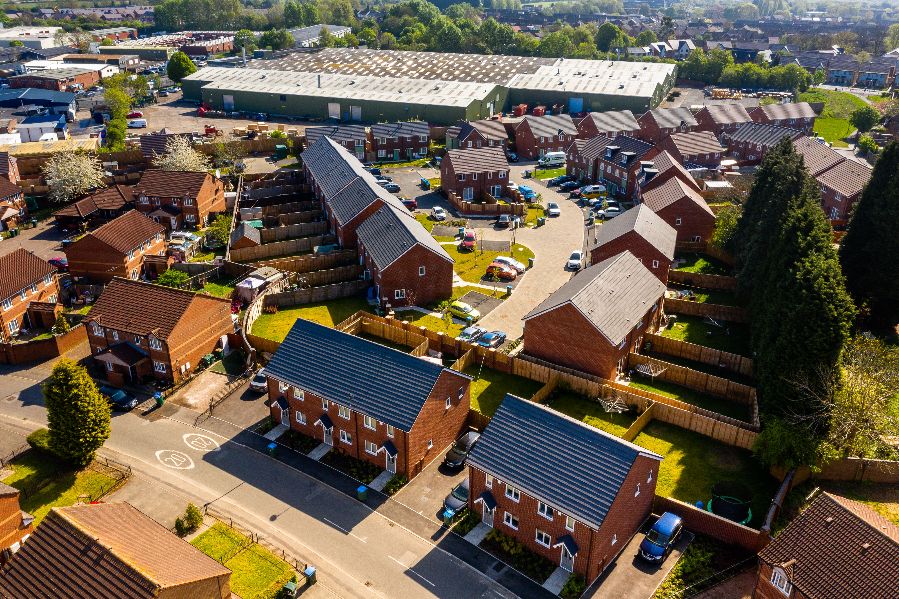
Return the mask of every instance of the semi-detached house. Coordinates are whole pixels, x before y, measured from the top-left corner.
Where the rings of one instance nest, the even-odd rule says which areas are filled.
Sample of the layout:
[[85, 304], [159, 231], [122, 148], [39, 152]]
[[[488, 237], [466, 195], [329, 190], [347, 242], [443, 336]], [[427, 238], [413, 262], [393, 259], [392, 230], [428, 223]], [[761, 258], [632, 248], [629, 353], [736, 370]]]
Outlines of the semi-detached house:
[[579, 138], [588, 139], [600, 135], [604, 135], [608, 137], [613, 137], [619, 134], [636, 135], [641, 127], [630, 110], [621, 111], [591, 112], [576, 121]]
[[590, 249], [590, 264], [597, 264], [622, 252], [627, 251], [631, 253], [663, 283], [667, 286], [669, 270], [675, 254], [676, 230], [668, 224], [643, 203], [628, 210], [599, 227], [593, 227], [594, 235]]
[[754, 122], [770, 124], [797, 130], [809, 135], [813, 132], [816, 114], [808, 102], [798, 102], [783, 104], [774, 104], [756, 107], [749, 112]]
[[710, 239], [715, 227], [715, 216], [703, 197], [692, 187], [679, 177], [672, 177], [667, 181], [660, 185], [645, 189], [641, 193], [641, 201], [677, 231], [677, 244], [706, 242]]
[[31, 309], [33, 304], [56, 304], [59, 293], [56, 269], [45, 261], [22, 247], [0, 258], [0, 341], [7, 342], [23, 328], [30, 328], [36, 325], [39, 318]]
[[686, 133], [696, 130], [698, 123], [689, 108], [683, 107], [649, 110], [637, 119], [639, 126], [639, 131], [635, 132], [634, 136], [652, 143], [657, 143], [673, 133]]
[[464, 121], [446, 129], [446, 149], [474, 149], [484, 147], [497, 147], [505, 149], [508, 144], [508, 134], [501, 121], [489, 119], [468, 122]]
[[361, 125], [344, 125], [340, 126], [310, 127], [305, 129], [306, 147], [312, 147], [321, 137], [328, 137], [360, 160], [364, 160], [370, 147], [367, 129]]
[[729, 104], [707, 105], [694, 115], [698, 125], [697, 129], [701, 131], [709, 131], [717, 135], [728, 132], [734, 131], [742, 123], [753, 121], [743, 104]]
[[470, 377], [425, 359], [310, 321], [298, 319], [265, 369], [273, 419], [342, 452], [371, 463], [390, 472], [413, 478], [442, 453], [464, 428], [470, 405]]
[[515, 150], [521, 158], [527, 160], [535, 160], [550, 152], [565, 152], [579, 134], [578, 130], [570, 116], [566, 114], [561, 115], [525, 116], [514, 128]]
[[508, 185], [510, 168], [505, 154], [500, 147], [484, 147], [475, 149], [458, 149], [448, 151], [441, 162], [441, 186], [446, 194], [455, 194], [465, 201], [481, 201], [488, 195], [497, 199], [504, 196]]
[[712, 168], [718, 168], [727, 149], [719, 141], [715, 134], [708, 131], [696, 131], [684, 133], [674, 133], [662, 140], [658, 147], [667, 151], [685, 165]]
[[85, 277], [95, 282], [104, 283], [111, 281], [115, 277], [138, 279], [143, 273], [145, 257], [165, 255], [166, 247], [164, 226], [150, 219], [137, 210], [132, 210], [80, 238], [65, 249], [71, 275], [75, 277]]
[[369, 131], [372, 159], [378, 162], [411, 160], [427, 156], [429, 149], [430, 129], [428, 123], [420, 121], [406, 121], [391, 123], [378, 123], [371, 126]]
[[136, 208], [170, 230], [176, 230], [185, 225], [192, 228], [203, 227], [209, 223], [211, 215], [225, 211], [224, 181], [205, 172], [171, 171], [152, 169], [144, 172], [139, 182], [134, 186], [133, 193]]

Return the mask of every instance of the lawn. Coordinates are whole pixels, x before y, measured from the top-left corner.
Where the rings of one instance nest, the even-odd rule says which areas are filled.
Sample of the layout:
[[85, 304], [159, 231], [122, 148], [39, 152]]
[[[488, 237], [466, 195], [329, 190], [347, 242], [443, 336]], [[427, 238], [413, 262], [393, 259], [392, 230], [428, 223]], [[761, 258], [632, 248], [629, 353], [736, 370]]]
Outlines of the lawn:
[[480, 368], [476, 362], [465, 368], [464, 373], [474, 377], [470, 387], [471, 391], [471, 408], [476, 411], [488, 417], [492, 416], [506, 394], [512, 394], [528, 400], [544, 385], [536, 381], [486, 368]]
[[430, 218], [429, 214], [421, 212], [417, 212], [413, 214], [417, 221], [421, 223], [428, 232], [431, 232], [434, 227], [438, 222]]
[[693, 504], [697, 501], [707, 502], [711, 499], [712, 487], [715, 483], [724, 480], [736, 480], [747, 486], [753, 493], [751, 526], [758, 527], [763, 522], [771, 500], [777, 489], [778, 483], [759, 462], [754, 459], [749, 451], [721, 443], [703, 435], [673, 425], [653, 420], [633, 442], [638, 445], [664, 456], [657, 479], [656, 493]]
[[678, 255], [676, 259], [680, 260], [680, 264], [675, 270], [694, 273], [726, 276], [731, 274], [731, 269], [725, 264], [713, 258], [695, 253]]
[[247, 370], [246, 361], [246, 357], [242, 351], [233, 351], [226, 357], [210, 366], [210, 370], [221, 374], [234, 375], [238, 375]]
[[359, 310], [371, 310], [364, 297], [352, 297], [335, 300], [310, 304], [281, 310], [274, 314], [262, 314], [255, 322], [251, 331], [253, 335], [277, 341], [282, 341], [298, 318], [303, 318], [332, 328]]
[[96, 498], [115, 483], [116, 479], [106, 474], [88, 468], [80, 471], [73, 471], [60, 467], [57, 459], [32, 449], [28, 451], [9, 463], [12, 473], [1, 481], [6, 484], [24, 491], [39, 486], [45, 482], [49, 484], [32, 494], [23, 493], [20, 499], [21, 509], [35, 516], [35, 524], [39, 523], [52, 507], [59, 507], [72, 505], [80, 501], [89, 501]]
[[855, 129], [850, 123], [848, 119], [843, 119], [828, 117], [818, 117], [815, 122], [814, 127], [815, 134], [819, 136], [836, 147], [848, 147], [848, 143], [842, 140], [851, 134]]
[[545, 211], [542, 206], [540, 207], [528, 207], [527, 213], [525, 219], [525, 225], [537, 225], [537, 219], [545, 216]]
[[227, 284], [221, 279], [208, 281], [200, 290], [201, 291], [214, 296], [222, 298], [231, 298], [235, 287]]
[[281, 587], [293, 577], [294, 572], [291, 566], [260, 545], [253, 543], [250, 539], [221, 523], [217, 523], [195, 538], [191, 543], [206, 554], [221, 562], [232, 571], [231, 582], [231, 591], [244, 599], [268, 599], [274, 597]]
[[498, 284], [497, 290], [495, 293], [488, 289], [472, 286], [464, 286], [454, 287], [450, 301], [454, 301], [459, 299], [471, 291], [477, 292], [499, 300], [504, 300], [508, 297], [505, 291], [505, 287]]
[[630, 383], [631, 387], [657, 393], [705, 409], [733, 418], [748, 422], [751, 417], [748, 405], [698, 392], [676, 384], [659, 380], [653, 382], [650, 378], [635, 374]]
[[91, 309], [93, 305], [84, 305], [82, 306], [76, 310], [73, 310], [69, 313], [83, 315], [87, 315]]
[[214, 251], [207, 252], [198, 252], [193, 255], [189, 260], [189, 262], [206, 262], [210, 261], [214, 259], [216, 255]]
[[444, 318], [440, 318], [413, 310], [401, 310], [397, 309], [396, 315], [399, 320], [408, 321], [416, 326], [423, 326], [434, 331], [442, 332], [454, 338], [461, 332], [464, 326], [451, 321], [447, 322]]
[[460, 251], [457, 245], [444, 245], [443, 247], [455, 261], [454, 270], [459, 277], [468, 282], [481, 283], [487, 267], [496, 257], [502, 255], [509, 256], [526, 265], [528, 264], [528, 259], [534, 257], [533, 252], [528, 248], [520, 244], [515, 244], [512, 248], [511, 252], [507, 251], [500, 252], [494, 251]]
[[545, 179], [549, 179], [564, 175], [566, 174], [566, 167], [558, 167], [560, 168], [547, 169], [535, 168], [533, 172], [534, 174], [534, 178], [542, 180]]
[[670, 283], [668, 289], [679, 291], [691, 291], [693, 294], [693, 301], [718, 305], [737, 306], [741, 305], [734, 293], [728, 291], [701, 289]]
[[656, 359], [686, 367], [698, 371], [746, 385], [753, 386], [755, 383], [753, 379], [727, 369], [714, 365], [666, 354], [660, 352], [650, 351], [650, 355]]
[[685, 315], [677, 315], [677, 320], [673, 327], [667, 327], [660, 332], [662, 336], [672, 338], [691, 343], [701, 345], [744, 356], [751, 357], [752, 353], [749, 334], [749, 328], [746, 324], [727, 323], [725, 327], [719, 327], [706, 323], [703, 318]]
[[562, 392], [551, 399], [547, 405], [556, 410], [578, 420], [618, 437], [622, 436], [636, 419], [637, 414], [632, 410], [622, 413], [607, 413], [598, 402], [592, 401], [583, 396], [570, 392]]
[[815, 133], [834, 145], [844, 147], [848, 145], [841, 140], [855, 130], [849, 122], [850, 115], [857, 109], [866, 105], [863, 100], [851, 93], [831, 90], [814, 89], [800, 94], [799, 101], [824, 103], [824, 109], [815, 122], [814, 129]]

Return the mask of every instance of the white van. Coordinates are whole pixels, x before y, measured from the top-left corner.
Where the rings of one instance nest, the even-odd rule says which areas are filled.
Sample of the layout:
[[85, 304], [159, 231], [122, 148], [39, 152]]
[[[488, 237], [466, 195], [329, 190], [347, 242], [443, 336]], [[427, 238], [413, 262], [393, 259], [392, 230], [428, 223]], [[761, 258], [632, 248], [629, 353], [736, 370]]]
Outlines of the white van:
[[566, 152], [556, 151], [546, 153], [543, 157], [538, 160], [538, 166], [545, 168], [552, 168], [565, 166], [566, 162]]

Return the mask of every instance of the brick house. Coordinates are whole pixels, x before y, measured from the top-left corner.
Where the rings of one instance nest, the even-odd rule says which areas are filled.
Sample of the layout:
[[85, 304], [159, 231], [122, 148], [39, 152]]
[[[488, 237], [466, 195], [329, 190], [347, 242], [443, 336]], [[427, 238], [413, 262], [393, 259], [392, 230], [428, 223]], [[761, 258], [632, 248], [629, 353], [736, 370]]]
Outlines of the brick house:
[[623, 111], [591, 112], [576, 121], [579, 138], [587, 139], [602, 135], [609, 137], [614, 137], [619, 134], [634, 136], [641, 129], [631, 110], [621, 110]]
[[64, 229], [75, 230], [98, 223], [107, 221], [120, 216], [133, 207], [133, 191], [131, 186], [117, 184], [99, 190], [53, 213], [57, 226]]
[[650, 160], [660, 151], [655, 146], [635, 138], [623, 135], [618, 135], [605, 144], [602, 152], [596, 161], [596, 179], [601, 183], [606, 186], [611, 194], [629, 198], [635, 197], [637, 190], [637, 174], [641, 168], [641, 162]]
[[335, 329], [299, 318], [265, 368], [273, 419], [354, 457], [371, 463], [390, 472], [413, 478], [442, 453], [464, 428], [470, 406], [470, 377], [435, 363]]
[[727, 149], [719, 141], [715, 134], [708, 131], [695, 131], [686, 133], [674, 133], [660, 141], [658, 147], [667, 151], [685, 165], [696, 166], [714, 169], [718, 167]]
[[[18, 159], [6, 152], [0, 152], [0, 177], [14, 184], [18, 184], [21, 178], [18, 166]], [[7, 127], [11, 123], [12, 127], [15, 127], [15, 119], [7, 119]]]
[[[661, 312], [661, 303], [666, 286], [630, 252], [623, 252], [591, 266], [577, 274], [524, 317], [524, 353], [542, 360], [611, 380], [626, 367], [627, 355], [641, 346], [643, 334], [648, 330], [654, 330]], [[571, 335], [572, 331], [578, 331], [579, 335]]]
[[899, 597], [899, 527], [867, 505], [828, 493], [822, 493], [758, 554], [758, 578], [752, 595], [753, 599], [778, 599], [851, 598], [888, 599]]
[[193, 228], [205, 226], [210, 222], [211, 215], [225, 211], [224, 181], [206, 172], [169, 171], [152, 169], [144, 172], [140, 180], [134, 187], [133, 192], [136, 208], [171, 230], [179, 229], [183, 225]]
[[666, 109], [656, 109], [645, 112], [637, 120], [639, 129], [634, 136], [651, 143], [657, 143], [673, 133], [687, 133], [697, 130], [698, 124], [692, 112], [686, 106]]
[[594, 237], [591, 241], [590, 254], [590, 264], [597, 264], [622, 252], [629, 251], [664, 284], [667, 285], [669, 269], [674, 258], [676, 231], [643, 203], [628, 210], [599, 227], [594, 227]]
[[130, 211], [87, 234], [65, 248], [65, 253], [68, 260], [70, 273], [74, 277], [84, 277], [99, 283], [106, 283], [117, 277], [136, 279], [142, 276], [145, 257], [165, 255], [166, 250], [165, 227], [136, 210]]
[[677, 231], [677, 243], [696, 242], [705, 242], [710, 239], [715, 227], [715, 216], [703, 197], [694, 189], [679, 177], [672, 177], [665, 183], [641, 191], [641, 201]]
[[5, 178], [0, 177], [0, 230], [8, 230], [17, 226], [20, 222], [24, 220], [27, 213], [27, 207], [21, 187]]
[[697, 130], [704, 131], [709, 131], [717, 135], [728, 132], [733, 132], [741, 124], [747, 122], [751, 122], [753, 119], [742, 104], [721, 104], [717, 105], [708, 105], [703, 107], [700, 111], [695, 114], [695, 118], [698, 124]]
[[378, 123], [371, 126], [369, 132], [370, 151], [372, 160], [379, 162], [390, 161], [396, 162], [421, 158], [428, 155], [430, 130], [428, 123], [420, 121], [407, 121], [391, 123]]
[[764, 155], [785, 137], [795, 139], [801, 135], [799, 131], [775, 125], [758, 122], [741, 124], [734, 132], [723, 134], [722, 139], [727, 148], [730, 155], [737, 160], [749, 164], [761, 162]]
[[430, 234], [406, 209], [387, 205], [380, 208], [364, 220], [357, 228], [359, 260], [365, 267], [364, 276], [373, 282], [372, 298], [380, 300], [381, 306], [425, 305], [448, 298], [452, 295], [453, 267], [454, 261], [438, 242]]
[[872, 174], [872, 168], [866, 164], [853, 160], [847, 159], [815, 177], [821, 188], [822, 206], [827, 217], [832, 221], [842, 221], [842, 225], [848, 220], [856, 203], [859, 199]]
[[797, 103], [773, 104], [756, 107], [748, 112], [754, 122], [775, 125], [800, 131], [808, 135], [812, 135], [815, 121], [817, 115], [808, 102], [795, 102]]
[[663, 149], [649, 161], [643, 161], [640, 169], [637, 173], [638, 196], [646, 191], [661, 186], [673, 178], [678, 178], [686, 185], [698, 193], [703, 191], [702, 182], [695, 179], [676, 158]]
[[562, 569], [585, 577], [588, 586], [614, 561], [650, 514], [662, 457], [654, 453], [541, 405], [507, 394], [468, 458], [469, 507], [488, 526], [516, 539], [532, 551], [559, 565]]
[[505, 149], [508, 144], [508, 135], [504, 126], [499, 120], [486, 119], [470, 122], [464, 121], [446, 129], [446, 149], [468, 149], [486, 147], [497, 147]]
[[483, 147], [478, 149], [465, 149], [451, 150], [446, 153], [440, 165], [441, 177], [441, 187], [447, 195], [454, 193], [465, 201], [483, 201], [487, 193], [496, 199], [504, 196], [508, 185], [510, 168], [505, 153], [499, 147]]
[[176, 383], [192, 373], [203, 356], [224, 345], [227, 334], [234, 332], [230, 300], [117, 277], [108, 284], [85, 320], [91, 353], [95, 361], [105, 372], [107, 381], [115, 385], [152, 379]]
[[33, 314], [32, 303], [57, 304], [59, 289], [55, 268], [29, 251], [19, 248], [10, 253], [0, 257], [0, 313], [0, 341], [8, 342], [23, 328], [32, 328], [44, 323]]
[[52, 508], [40, 525], [0, 573], [0, 596], [21, 599], [42, 599], [48, 597], [115, 597], [121, 599], [227, 599], [232, 596], [230, 586], [231, 571], [128, 503], [98, 503]]
[[0, 567], [8, 561], [10, 557], [18, 551], [23, 542], [27, 540], [34, 530], [34, 517], [21, 509], [19, 500], [20, 490], [0, 482]]
[[566, 174], [576, 177], [578, 180], [594, 182], [598, 174], [598, 159], [602, 154], [606, 145], [611, 144], [611, 139], [605, 136], [599, 136], [588, 139], [576, 139], [572, 145], [568, 148], [566, 156]]
[[516, 152], [522, 160], [536, 160], [549, 152], [557, 151], [566, 152], [579, 133], [571, 117], [565, 113], [561, 115], [526, 116], [513, 128]]
[[361, 125], [342, 125], [340, 126], [308, 127], [305, 129], [306, 147], [310, 147], [322, 137], [330, 138], [360, 160], [364, 160], [370, 148], [368, 134], [366, 127]]

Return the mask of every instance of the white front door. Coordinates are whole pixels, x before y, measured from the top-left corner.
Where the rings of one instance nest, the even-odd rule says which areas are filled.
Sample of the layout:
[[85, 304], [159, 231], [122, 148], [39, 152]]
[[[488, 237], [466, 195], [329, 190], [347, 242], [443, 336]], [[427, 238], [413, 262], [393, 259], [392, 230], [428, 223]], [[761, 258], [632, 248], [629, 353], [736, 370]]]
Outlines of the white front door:
[[494, 510], [489, 509], [486, 504], [487, 503], [482, 502], [482, 522], [488, 526], [488, 527], [493, 528]]
[[573, 570], [574, 557], [569, 553], [567, 548], [563, 544], [562, 547], [560, 565], [561, 568], [566, 571], [572, 572]]
[[290, 422], [289, 417], [289, 409], [282, 409], [281, 412], [280, 423], [289, 426]]
[[388, 453], [386, 456], [386, 468], [389, 473], [396, 474], [396, 464], [397, 460], [396, 456], [392, 456]]
[[173, 230], [177, 229], [177, 221], [176, 217], [171, 217], [170, 220], [170, 225]]
[[323, 428], [323, 441], [326, 445], [331, 446], [334, 444], [332, 432], [333, 428]]

